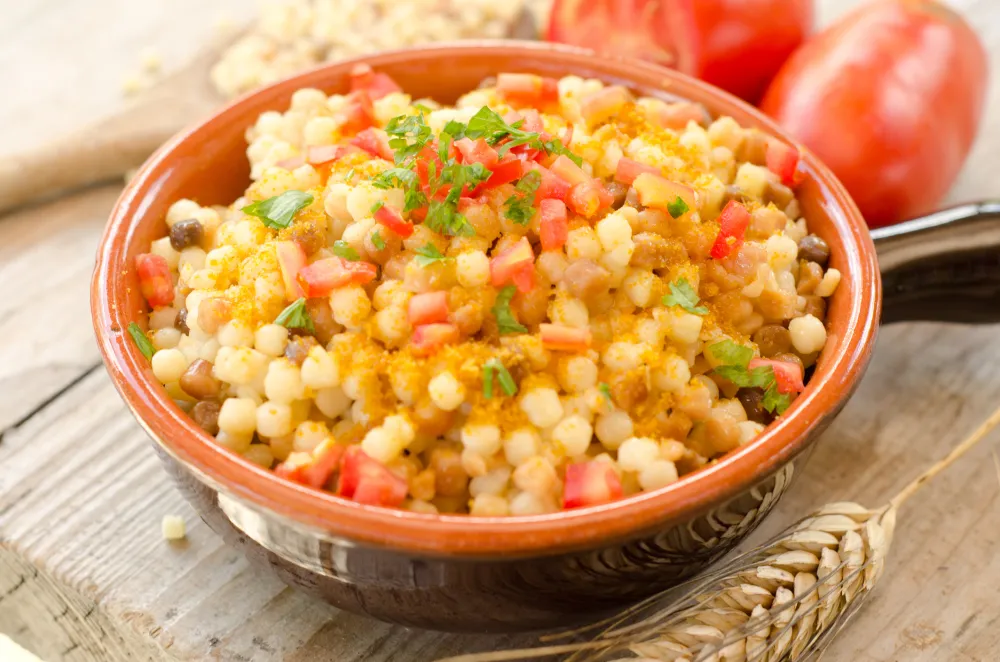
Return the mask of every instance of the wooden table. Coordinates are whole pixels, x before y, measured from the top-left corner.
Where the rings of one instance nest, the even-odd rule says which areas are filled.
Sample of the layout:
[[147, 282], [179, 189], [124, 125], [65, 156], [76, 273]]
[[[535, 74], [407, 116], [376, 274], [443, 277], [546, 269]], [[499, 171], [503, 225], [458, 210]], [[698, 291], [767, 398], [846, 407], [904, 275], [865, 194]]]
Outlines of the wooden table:
[[[110, 185], [12, 214], [0, 221], [0, 431], [0, 630], [50, 662], [150, 660], [426, 661], [442, 655], [528, 643], [529, 638], [461, 637], [402, 629], [341, 612], [260, 575], [202, 524], [168, 481], [144, 435], [115, 394], [98, 359], [88, 317], [88, 284], [96, 241], [120, 187]], [[874, 361], [858, 393], [828, 433], [803, 474], [757, 536], [767, 535], [825, 501], [850, 499], [876, 506], [959, 440], [1000, 402], [1000, 352], [995, 328], [913, 324], [883, 329]], [[902, 516], [888, 572], [875, 599], [833, 646], [826, 660], [844, 662], [907, 660], [996, 660], [1000, 637], [1000, 489], [989, 446], [982, 446], [920, 494]], [[0, 0], [6, 36], [0, 43], [0, 151], [26, 146], [121, 107], [121, 78], [138, 67], [137, 54], [144, 45], [156, 46], [170, 66], [179, 64], [209, 36], [215, 19], [199, 0], [36, 0], [30, 3]], [[995, 174], [1000, 156], [1000, 11], [993, 0], [957, 1], [991, 46], [994, 74], [989, 109], [978, 145], [950, 199], [957, 201], [1000, 195]], [[158, 525], [166, 513], [185, 516], [189, 539], [181, 545], [163, 542]], [[820, 20], [827, 21], [854, 2], [824, 0]], [[244, 0], [211, 3], [238, 16], [249, 16]]]

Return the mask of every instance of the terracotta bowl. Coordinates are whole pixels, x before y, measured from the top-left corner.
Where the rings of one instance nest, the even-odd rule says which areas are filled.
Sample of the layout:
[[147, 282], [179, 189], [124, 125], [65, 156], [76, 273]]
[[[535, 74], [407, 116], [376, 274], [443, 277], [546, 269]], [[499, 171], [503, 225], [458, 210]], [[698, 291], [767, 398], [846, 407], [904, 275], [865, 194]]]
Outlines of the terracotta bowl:
[[[754, 529], [789, 485], [796, 462], [847, 401], [869, 361], [880, 316], [881, 282], [875, 248], [858, 210], [832, 174], [809, 153], [804, 153], [805, 180], [799, 192], [811, 229], [830, 243], [832, 265], [845, 276], [829, 307], [829, 341], [802, 397], [755, 441], [666, 488], [600, 506], [542, 516], [498, 518], [426, 515], [361, 505], [278, 478], [214, 443], [169, 399], [125, 331], [129, 322], [142, 320], [146, 310], [132, 265], [134, 257], [165, 232], [164, 215], [171, 202], [184, 196], [206, 204], [230, 204], [249, 184], [244, 132], [264, 110], [285, 110], [295, 89], [314, 86], [330, 93], [345, 91], [353, 60], [314, 70], [246, 96], [164, 145], [143, 167], [119, 198], [101, 243], [92, 288], [93, 323], [110, 376], [129, 408], [149, 434], [170, 473], [213, 529], [290, 584], [310, 591], [339, 607], [410, 626], [478, 632], [545, 628], [590, 618], [674, 584], [718, 559]], [[502, 71], [527, 71], [553, 76], [573, 74], [625, 85], [641, 95], [698, 100], [714, 114], [724, 114], [790, 141], [770, 120], [728, 94], [672, 71], [634, 61], [598, 58], [586, 51], [532, 43], [503, 42], [424, 47], [363, 58], [375, 68], [391, 75], [411, 94], [451, 102], [485, 78]], [[908, 264], [915, 245], [897, 237], [893, 244], [900, 270]], [[918, 303], [906, 302], [901, 310], [924, 310]]]

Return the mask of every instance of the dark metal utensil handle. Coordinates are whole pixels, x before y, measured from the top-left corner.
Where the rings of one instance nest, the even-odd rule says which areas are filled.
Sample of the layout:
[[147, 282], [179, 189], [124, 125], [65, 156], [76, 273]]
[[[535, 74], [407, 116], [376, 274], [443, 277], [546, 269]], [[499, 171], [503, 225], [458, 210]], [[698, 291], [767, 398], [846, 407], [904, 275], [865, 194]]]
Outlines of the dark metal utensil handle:
[[1000, 200], [956, 206], [895, 225], [871, 230], [876, 247], [882, 276], [884, 296], [882, 323], [908, 321], [939, 321], [972, 324], [1000, 322]]

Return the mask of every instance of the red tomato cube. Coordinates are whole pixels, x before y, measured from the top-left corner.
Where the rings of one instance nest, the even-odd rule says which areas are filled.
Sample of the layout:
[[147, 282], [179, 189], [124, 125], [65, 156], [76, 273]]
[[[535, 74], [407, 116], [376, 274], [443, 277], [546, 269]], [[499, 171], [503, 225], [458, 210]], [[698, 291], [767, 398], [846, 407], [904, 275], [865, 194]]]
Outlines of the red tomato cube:
[[391, 471], [378, 461], [370, 457], [358, 446], [351, 446], [344, 452], [340, 470], [340, 477], [337, 494], [362, 504], [389, 507], [397, 507], [405, 500], [408, 489], [406, 480]]
[[351, 92], [362, 91], [366, 92], [373, 101], [378, 100], [390, 93], [401, 92], [402, 88], [387, 74], [374, 71], [370, 65], [362, 63], [355, 66], [350, 73]]
[[411, 336], [410, 343], [413, 353], [419, 356], [430, 356], [446, 345], [457, 343], [460, 338], [460, 331], [455, 325], [448, 323], [433, 323], [419, 326], [415, 328]]
[[778, 392], [785, 394], [798, 393], [803, 391], [805, 387], [802, 367], [796, 362], [756, 358], [748, 363], [748, 369], [752, 370], [758, 367], [771, 367], [775, 376], [775, 381]]
[[327, 296], [335, 289], [350, 284], [364, 284], [374, 279], [377, 274], [377, 268], [374, 264], [363, 261], [348, 261], [336, 256], [317, 261], [303, 268], [299, 271], [297, 279], [305, 296], [309, 298]]
[[276, 254], [286, 291], [286, 299], [293, 301], [306, 295], [304, 290], [298, 279], [300, 271], [305, 267], [307, 258], [302, 248], [295, 241], [277, 241], [275, 245]]
[[534, 253], [527, 237], [522, 237], [518, 242], [502, 251], [490, 260], [491, 281], [494, 287], [500, 287], [512, 282], [520, 292], [530, 291], [534, 286]]
[[412, 327], [439, 322], [447, 322], [449, 311], [446, 291], [437, 291], [413, 295], [408, 302], [408, 319]]
[[546, 251], [559, 250], [566, 243], [568, 236], [568, 217], [566, 205], [562, 201], [554, 199], [543, 199], [540, 204], [540, 238], [542, 249]]
[[150, 306], [155, 308], [171, 305], [175, 298], [173, 281], [167, 261], [161, 256], [153, 254], [138, 254], [135, 260], [137, 274], [139, 279], [140, 291]]
[[563, 507], [567, 509], [572, 508], [598, 505], [610, 502], [619, 498], [623, 495], [620, 479], [612, 466], [608, 462], [594, 461], [569, 464], [566, 468], [563, 501]]
[[797, 171], [800, 158], [798, 150], [794, 147], [772, 138], [768, 140], [765, 155], [765, 162], [768, 169], [780, 177], [782, 183], [790, 187], [795, 187], [799, 182], [802, 174]]
[[558, 82], [552, 78], [544, 78], [535, 74], [513, 73], [499, 73], [496, 88], [499, 98], [512, 105], [535, 106], [542, 106], [558, 102]]
[[719, 216], [720, 230], [710, 252], [711, 257], [715, 259], [722, 259], [729, 256], [740, 248], [744, 242], [746, 232], [751, 218], [750, 214], [742, 204], [734, 200], [730, 200]]
[[565, 201], [571, 188], [570, 184], [543, 166], [533, 163], [525, 163], [525, 169], [537, 171], [541, 177], [540, 184], [536, 192], [536, 200], [551, 199], [557, 199]]
[[693, 189], [685, 185], [670, 181], [658, 175], [649, 173], [639, 173], [633, 183], [641, 205], [667, 211], [680, 198], [685, 204], [689, 210], [697, 209], [695, 193]]
[[347, 95], [345, 104], [338, 114], [341, 124], [340, 129], [341, 133], [356, 133], [375, 125], [374, 107], [370, 95], [365, 91], [360, 90], [352, 92]]
[[394, 158], [394, 152], [389, 145], [389, 140], [388, 136], [384, 130], [376, 128], [368, 128], [359, 132], [354, 138], [349, 141], [351, 145], [358, 147], [372, 155], [392, 162]]
[[454, 146], [462, 156], [462, 162], [468, 164], [475, 163], [479, 163], [489, 168], [497, 164], [499, 157], [495, 149], [488, 144], [485, 139], [477, 139], [463, 138], [453, 142]]
[[592, 179], [584, 170], [565, 155], [558, 156], [553, 162], [550, 168], [553, 174], [572, 185], [586, 182]]
[[613, 197], [599, 179], [592, 179], [572, 186], [566, 200], [568, 206], [576, 213], [587, 218], [593, 217], [602, 209], [611, 205], [613, 201]]
[[639, 175], [645, 173], [661, 176], [661, 172], [660, 168], [644, 164], [622, 156], [617, 165], [615, 175], [615, 180], [626, 185], [631, 186]]
[[413, 234], [414, 230], [413, 224], [403, 219], [402, 215], [397, 211], [387, 205], [383, 205], [374, 213], [374, 220], [402, 238], [408, 238]]
[[572, 327], [561, 325], [543, 323], [539, 325], [541, 338], [543, 345], [546, 349], [569, 351], [586, 351], [592, 345], [592, 335], [589, 329]]

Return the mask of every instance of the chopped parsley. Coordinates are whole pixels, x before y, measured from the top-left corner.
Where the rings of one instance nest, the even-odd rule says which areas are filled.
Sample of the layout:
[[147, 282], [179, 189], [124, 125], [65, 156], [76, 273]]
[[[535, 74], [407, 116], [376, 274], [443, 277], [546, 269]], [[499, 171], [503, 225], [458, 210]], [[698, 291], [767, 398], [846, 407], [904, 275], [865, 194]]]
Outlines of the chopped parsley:
[[351, 182], [353, 179], [356, 173], [356, 171], [354, 167], [353, 167], [349, 169], [344, 178], [345, 182]]
[[527, 328], [519, 323], [510, 308], [510, 303], [517, 290], [514, 285], [509, 285], [502, 288], [497, 295], [492, 311], [497, 323], [500, 335], [516, 333], [527, 333]]
[[283, 229], [289, 227], [296, 213], [313, 202], [314, 198], [311, 194], [297, 190], [288, 190], [277, 196], [253, 203], [242, 208], [243, 213], [259, 218], [265, 226], [274, 229]]
[[433, 133], [431, 129], [426, 123], [422, 114], [415, 115], [405, 115], [392, 118], [386, 126], [386, 133], [390, 136], [389, 145], [394, 151], [394, 161], [397, 166], [401, 166], [421, 152], [433, 139]]
[[342, 240], [336, 240], [332, 247], [332, 251], [336, 256], [349, 261], [358, 261], [360, 257], [356, 250], [344, 241]]
[[686, 279], [682, 277], [675, 282], [669, 284], [670, 293], [663, 297], [662, 302], [664, 306], [678, 306], [689, 313], [697, 315], [706, 315], [710, 311], [704, 306], [698, 306], [699, 300], [698, 294]]
[[689, 211], [690, 209], [689, 205], [678, 195], [675, 200], [667, 204], [667, 210], [672, 218], [676, 219]]
[[514, 396], [517, 392], [517, 386], [509, 372], [499, 359], [491, 359], [483, 365], [483, 394], [486, 399], [491, 399], [493, 396], [493, 388], [494, 376], [499, 383], [502, 391], [508, 396]]
[[128, 325], [127, 330], [133, 341], [139, 350], [146, 359], [150, 360], [155, 352], [155, 349], [151, 341], [141, 328], [134, 321]]
[[598, 387], [601, 394], [605, 399], [608, 406], [613, 408], [613, 401], [609, 385], [607, 383], [601, 382]]
[[415, 259], [419, 267], [425, 267], [436, 262], [451, 259], [440, 252], [438, 248], [433, 243], [428, 243], [415, 251], [417, 255]]
[[372, 178], [372, 185], [379, 189], [402, 188], [415, 186], [419, 183], [415, 172], [407, 168], [399, 167], [394, 167], [384, 171]]
[[511, 195], [505, 202], [505, 216], [517, 224], [526, 226], [534, 215], [534, 208], [536, 192], [541, 182], [541, 176], [537, 171], [533, 170], [522, 176], [515, 187], [516, 193]]
[[385, 204], [383, 200], [378, 200], [372, 205], [369, 212], [373, 215], [378, 212], [378, 210], [382, 208]]
[[772, 366], [762, 366], [749, 370], [748, 364], [753, 358], [754, 354], [752, 349], [729, 340], [725, 340], [709, 345], [708, 352], [722, 364], [714, 368], [713, 372], [742, 388], [761, 388], [764, 392], [763, 405], [767, 411], [781, 415], [791, 403], [791, 395], [778, 392], [776, 378]]
[[379, 231], [375, 231], [371, 237], [372, 244], [374, 245], [377, 250], [383, 250], [386, 248], [386, 244]]
[[498, 154], [502, 157], [513, 147], [524, 145], [550, 153], [565, 155], [578, 165], [582, 165], [582, 159], [564, 146], [559, 139], [544, 140], [541, 134], [522, 130], [523, 119], [518, 121], [511, 125], [507, 124], [499, 114], [484, 105], [469, 121], [465, 136], [471, 138], [485, 138], [490, 145], [495, 145], [506, 138], [510, 140], [498, 148]]
[[283, 310], [275, 319], [275, 323], [290, 329], [301, 329], [313, 334], [315, 333], [315, 328], [312, 320], [307, 311], [305, 298], [299, 298]]

